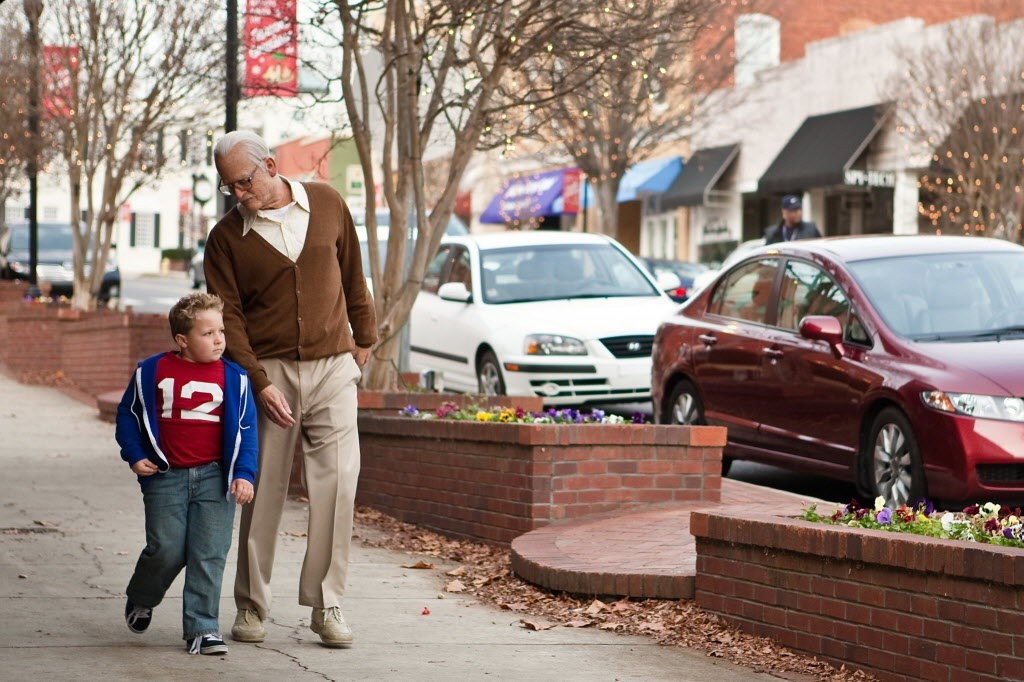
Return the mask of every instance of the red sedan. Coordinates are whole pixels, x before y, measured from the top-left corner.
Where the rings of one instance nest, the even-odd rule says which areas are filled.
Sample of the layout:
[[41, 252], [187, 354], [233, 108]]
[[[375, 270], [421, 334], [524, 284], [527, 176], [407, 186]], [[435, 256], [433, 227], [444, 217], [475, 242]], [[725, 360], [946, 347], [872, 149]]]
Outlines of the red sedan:
[[1024, 246], [989, 237], [887, 236], [790, 241], [760, 248], [732, 266], [659, 328], [653, 348], [652, 389], [655, 419], [662, 423], [723, 425], [728, 428], [725, 468], [732, 459], [754, 460], [853, 482], [867, 499], [881, 494], [891, 506], [926, 498], [946, 502], [979, 501], [1024, 502]]

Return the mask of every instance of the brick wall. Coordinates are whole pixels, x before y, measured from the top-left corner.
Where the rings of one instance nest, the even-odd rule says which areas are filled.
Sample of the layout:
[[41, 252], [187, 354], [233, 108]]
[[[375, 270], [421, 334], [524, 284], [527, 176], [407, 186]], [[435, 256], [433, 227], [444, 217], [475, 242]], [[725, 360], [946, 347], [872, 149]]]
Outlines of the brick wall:
[[79, 389], [89, 396], [96, 396], [107, 391], [123, 390], [132, 368], [139, 359], [173, 347], [165, 318], [160, 315], [143, 315], [105, 310], [82, 312], [63, 306], [39, 302], [10, 301], [3, 294], [9, 287], [0, 287], [0, 362], [19, 380], [30, 383], [55, 383]]
[[1024, 677], [1024, 551], [1010, 548], [813, 523], [786, 517], [751, 519], [748, 509], [721, 508], [691, 514], [691, 530], [697, 542], [696, 599], [699, 606], [722, 616], [745, 631], [770, 638], [790, 648], [869, 671], [884, 680], [925, 680], [993, 682]]
[[176, 347], [171, 339], [166, 316], [150, 314], [111, 313], [87, 317], [64, 327], [62, 337], [62, 368], [66, 379], [91, 395], [96, 396], [108, 391], [123, 391], [137, 362], [144, 357]]
[[419, 420], [361, 411], [359, 418], [362, 464], [357, 502], [381, 509], [399, 518], [453, 535], [506, 543], [524, 532], [561, 520], [654, 503], [689, 501], [716, 502], [720, 500], [721, 449], [725, 442], [725, 428], [656, 425], [561, 425], [489, 424], [444, 420]]

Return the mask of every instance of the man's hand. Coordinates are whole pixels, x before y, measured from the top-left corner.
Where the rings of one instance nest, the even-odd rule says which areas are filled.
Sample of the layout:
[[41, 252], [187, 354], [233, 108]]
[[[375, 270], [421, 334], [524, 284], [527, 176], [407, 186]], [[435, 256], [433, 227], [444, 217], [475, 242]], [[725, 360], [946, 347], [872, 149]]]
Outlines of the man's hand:
[[356, 362], [358, 367], [362, 367], [367, 363], [370, 358], [372, 350], [371, 348], [366, 348], [356, 347], [352, 352], [353, 357]]
[[290, 407], [284, 395], [275, 386], [271, 385], [261, 391], [257, 396], [260, 404], [265, 411], [270, 420], [275, 424], [284, 428], [290, 427], [295, 424]]
[[244, 479], [235, 479], [230, 486], [230, 491], [235, 500], [238, 504], [245, 504], [252, 501], [254, 497], [254, 489], [252, 484], [248, 481]]
[[148, 476], [156, 474], [158, 471], [157, 465], [147, 459], [143, 459], [130, 466], [133, 472], [140, 476]]

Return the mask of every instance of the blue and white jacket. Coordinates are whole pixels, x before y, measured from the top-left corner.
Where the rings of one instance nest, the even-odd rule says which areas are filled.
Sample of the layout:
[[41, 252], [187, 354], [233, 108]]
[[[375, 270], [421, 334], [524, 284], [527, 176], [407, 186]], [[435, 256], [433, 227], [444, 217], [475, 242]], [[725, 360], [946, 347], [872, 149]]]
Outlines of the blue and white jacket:
[[[170, 465], [159, 444], [155, 378], [157, 363], [163, 352], [140, 361], [118, 407], [115, 437], [121, 449], [121, 456], [130, 466], [146, 458], [158, 466], [159, 473], [152, 476], [138, 476], [143, 491], [154, 477], [169, 470]], [[225, 489], [229, 497], [230, 482], [238, 478], [254, 482], [258, 464], [257, 414], [248, 376], [239, 365], [222, 358], [225, 369], [223, 407], [222, 412]]]

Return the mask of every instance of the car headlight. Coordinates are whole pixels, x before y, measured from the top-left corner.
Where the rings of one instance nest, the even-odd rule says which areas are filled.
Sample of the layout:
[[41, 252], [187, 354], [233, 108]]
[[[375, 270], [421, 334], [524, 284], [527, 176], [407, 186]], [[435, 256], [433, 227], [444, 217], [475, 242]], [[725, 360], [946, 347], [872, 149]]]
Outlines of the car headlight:
[[587, 355], [583, 342], [575, 338], [552, 334], [533, 334], [525, 336], [524, 347], [524, 353], [528, 355]]
[[953, 393], [935, 390], [922, 392], [921, 397], [925, 404], [935, 409], [946, 412], [966, 415], [971, 417], [1019, 422], [1024, 422], [1024, 399], [1013, 397], [984, 395], [965, 393]]

